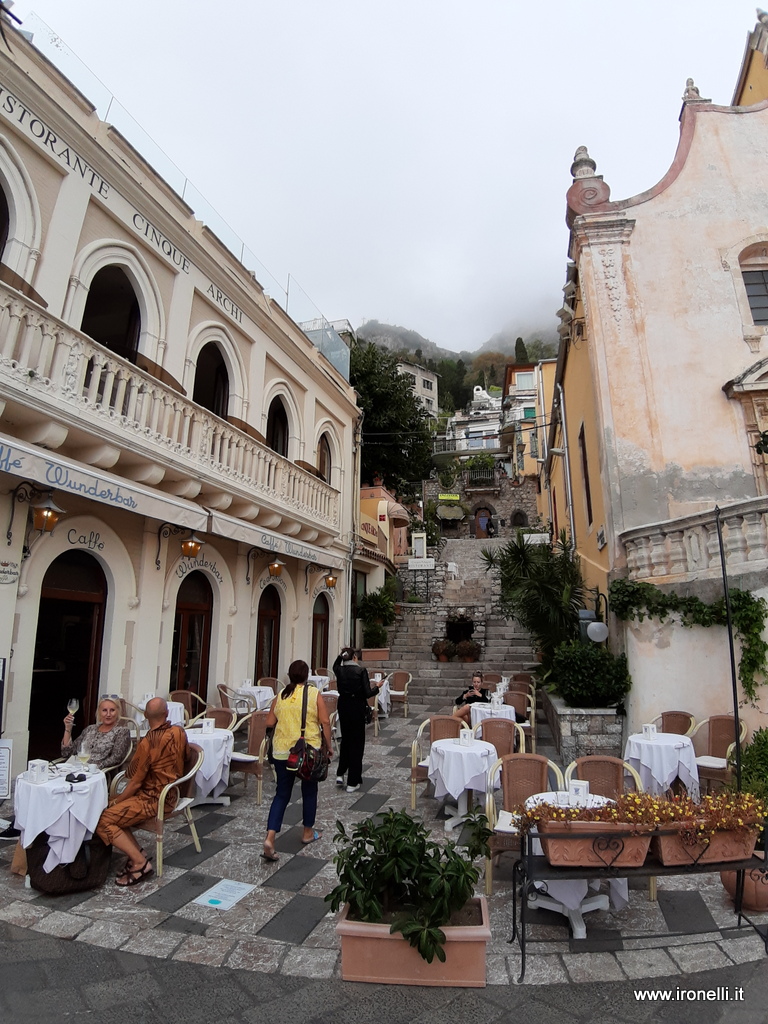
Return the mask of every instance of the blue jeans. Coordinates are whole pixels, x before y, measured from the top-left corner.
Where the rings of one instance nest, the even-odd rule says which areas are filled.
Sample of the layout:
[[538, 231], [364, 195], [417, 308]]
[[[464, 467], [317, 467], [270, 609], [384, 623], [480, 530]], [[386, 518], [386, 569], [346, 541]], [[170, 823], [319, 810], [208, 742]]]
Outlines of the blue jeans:
[[[267, 826], [267, 830], [280, 832], [285, 811], [290, 801], [296, 773], [287, 769], [285, 760], [274, 759], [274, 766], [277, 778], [276, 791], [270, 808]], [[318, 782], [301, 780], [303, 819], [303, 824], [306, 829], [314, 826], [316, 817], [318, 788]]]

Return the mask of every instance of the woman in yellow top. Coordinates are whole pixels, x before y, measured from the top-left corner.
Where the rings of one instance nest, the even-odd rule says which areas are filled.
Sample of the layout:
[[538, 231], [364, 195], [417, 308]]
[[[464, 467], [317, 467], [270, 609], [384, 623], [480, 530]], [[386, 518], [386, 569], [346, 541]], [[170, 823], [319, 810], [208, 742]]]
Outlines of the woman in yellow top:
[[[276, 791], [270, 809], [262, 857], [266, 860], [275, 861], [279, 859], [274, 848], [275, 837], [281, 828], [284, 814], [290, 800], [296, 773], [287, 769], [286, 764], [291, 748], [300, 737], [304, 691], [307, 686], [307, 710], [304, 739], [310, 745], [320, 748], [322, 732], [329, 751], [333, 755], [329, 714], [317, 688], [308, 684], [309, 667], [305, 661], [294, 661], [288, 669], [289, 683], [272, 702], [266, 728], [274, 727], [273, 742], [273, 761], [277, 778]], [[309, 844], [320, 838], [322, 834], [314, 829], [317, 806], [317, 781], [302, 780], [303, 844]]]

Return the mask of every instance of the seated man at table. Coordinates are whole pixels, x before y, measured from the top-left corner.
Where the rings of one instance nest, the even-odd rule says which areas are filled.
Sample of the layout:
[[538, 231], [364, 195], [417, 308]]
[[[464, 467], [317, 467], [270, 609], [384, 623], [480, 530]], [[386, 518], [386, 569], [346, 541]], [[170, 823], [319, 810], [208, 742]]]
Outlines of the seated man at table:
[[[187, 737], [183, 728], [171, 725], [167, 719], [167, 703], [161, 698], [153, 698], [146, 704], [145, 715], [149, 724], [149, 731], [140, 741], [125, 773], [129, 783], [101, 815], [96, 833], [106, 844], [111, 844], [128, 857], [124, 871], [115, 882], [120, 887], [135, 886], [153, 874], [153, 867], [134, 839], [129, 827], [155, 816], [158, 808], [159, 795], [164, 786], [183, 776], [187, 745]], [[171, 792], [166, 806], [170, 809], [174, 802]]]

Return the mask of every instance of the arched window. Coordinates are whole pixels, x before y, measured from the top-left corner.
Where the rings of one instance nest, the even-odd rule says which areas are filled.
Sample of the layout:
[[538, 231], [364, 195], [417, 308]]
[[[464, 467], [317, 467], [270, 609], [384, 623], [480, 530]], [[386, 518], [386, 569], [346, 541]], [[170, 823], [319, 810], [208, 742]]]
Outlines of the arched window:
[[209, 342], [201, 349], [197, 362], [193, 394], [193, 401], [207, 409], [215, 415], [226, 420], [229, 409], [229, 378], [225, 361], [219, 348], [214, 342]]
[[284, 405], [280, 398], [276, 397], [272, 402], [269, 409], [266, 434], [267, 444], [270, 448], [283, 457], [288, 457], [288, 421]]
[[279, 596], [276, 589], [272, 584], [265, 588], [259, 602], [257, 622], [257, 644], [255, 670], [255, 678], [270, 677], [277, 677], [278, 673], [281, 612], [281, 605]]
[[327, 435], [323, 434], [320, 439], [318, 446], [317, 466], [320, 477], [326, 482], [330, 482], [332, 464], [331, 463], [331, 450]]
[[0, 261], [3, 261], [3, 257], [8, 239], [10, 223], [10, 212], [8, 202], [4, 191], [0, 188]]
[[527, 527], [529, 523], [527, 514], [522, 510], [518, 509], [513, 512], [511, 523], [512, 527]]
[[313, 612], [312, 645], [311, 650], [313, 670], [319, 666], [328, 666], [329, 607], [328, 600], [324, 594], [319, 594], [314, 603]]
[[120, 266], [110, 265], [99, 270], [92, 280], [85, 306], [81, 327], [82, 332], [123, 358], [135, 363], [141, 326], [139, 305], [131, 282]]

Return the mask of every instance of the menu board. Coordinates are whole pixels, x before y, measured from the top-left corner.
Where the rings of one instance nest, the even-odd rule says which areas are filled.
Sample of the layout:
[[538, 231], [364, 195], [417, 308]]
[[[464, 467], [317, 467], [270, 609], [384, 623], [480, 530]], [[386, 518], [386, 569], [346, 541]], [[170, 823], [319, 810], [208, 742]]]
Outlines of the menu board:
[[12, 740], [4, 740], [0, 739], [0, 800], [5, 800], [10, 797], [11, 785]]

